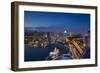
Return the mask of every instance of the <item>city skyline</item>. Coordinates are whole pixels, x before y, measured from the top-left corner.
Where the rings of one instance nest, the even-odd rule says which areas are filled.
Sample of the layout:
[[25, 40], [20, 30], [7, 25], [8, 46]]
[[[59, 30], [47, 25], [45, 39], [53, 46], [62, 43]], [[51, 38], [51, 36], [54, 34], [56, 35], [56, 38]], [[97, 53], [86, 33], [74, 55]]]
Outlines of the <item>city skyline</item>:
[[[81, 59], [90, 58], [90, 31], [89, 33], [90, 25], [90, 14], [86, 14], [72, 13], [68, 13], [50, 12], [45, 12], [29, 11], [25, 11], [24, 14], [24, 38], [25, 56], [24, 61], [33, 61], [50, 60], [61, 60], [77, 59]], [[66, 56], [66, 59], [65, 58]]]

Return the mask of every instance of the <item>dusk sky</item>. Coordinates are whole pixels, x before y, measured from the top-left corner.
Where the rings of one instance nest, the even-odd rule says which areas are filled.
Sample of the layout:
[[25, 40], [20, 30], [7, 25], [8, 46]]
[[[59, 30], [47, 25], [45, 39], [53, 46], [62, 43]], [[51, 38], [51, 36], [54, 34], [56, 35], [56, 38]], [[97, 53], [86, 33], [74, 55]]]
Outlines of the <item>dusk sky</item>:
[[84, 32], [88, 29], [90, 28], [90, 14], [81, 14], [77, 13], [79, 14], [75, 13], [60, 13], [56, 12], [58, 13], [54, 12], [43, 12], [29, 11], [24, 11], [24, 23], [25, 27], [51, 27], [55, 29], [56, 31], [59, 30], [69, 30], [71, 32]]

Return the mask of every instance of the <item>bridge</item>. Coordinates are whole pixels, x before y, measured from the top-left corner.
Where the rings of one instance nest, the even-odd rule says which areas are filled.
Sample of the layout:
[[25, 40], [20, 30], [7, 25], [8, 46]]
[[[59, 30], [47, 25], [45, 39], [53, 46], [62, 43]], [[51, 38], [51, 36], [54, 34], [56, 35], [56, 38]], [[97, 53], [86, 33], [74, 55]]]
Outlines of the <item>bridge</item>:
[[77, 59], [81, 58], [82, 54], [83, 56], [83, 51], [84, 49], [79, 45], [77, 40], [73, 37], [69, 37], [67, 38], [69, 45], [69, 46], [71, 49], [72, 57], [73, 59]]

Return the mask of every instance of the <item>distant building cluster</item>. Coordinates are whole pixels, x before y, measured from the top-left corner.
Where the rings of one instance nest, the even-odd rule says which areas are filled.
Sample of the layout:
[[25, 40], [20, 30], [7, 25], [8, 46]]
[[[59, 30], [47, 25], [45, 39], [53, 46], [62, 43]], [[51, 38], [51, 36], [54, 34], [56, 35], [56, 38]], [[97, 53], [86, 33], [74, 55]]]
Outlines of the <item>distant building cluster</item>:
[[70, 33], [67, 33], [66, 29], [64, 32], [41, 32], [35, 31], [31, 33], [33, 34], [29, 35], [25, 35], [24, 39], [25, 38], [24, 42], [25, 40], [25, 47], [40, 47], [45, 48], [45, 47], [49, 45], [47, 44], [58, 43], [59, 42], [64, 44], [67, 43], [68, 43], [68, 41], [67, 37], [71, 37], [75, 38], [80, 46], [85, 47], [90, 47], [90, 31], [89, 30], [84, 34], [74, 34], [74, 35]]

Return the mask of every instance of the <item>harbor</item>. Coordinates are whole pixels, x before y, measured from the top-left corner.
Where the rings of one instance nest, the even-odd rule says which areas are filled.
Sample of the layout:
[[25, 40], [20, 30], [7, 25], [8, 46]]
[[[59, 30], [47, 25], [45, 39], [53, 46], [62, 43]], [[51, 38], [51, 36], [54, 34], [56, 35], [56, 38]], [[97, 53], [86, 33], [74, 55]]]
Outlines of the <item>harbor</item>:
[[[27, 34], [29, 35], [25, 36], [25, 61], [37, 61], [41, 60], [39, 61], [44, 60], [59, 60], [63, 59], [61, 60], [65, 59], [69, 60], [70, 59], [81, 59], [90, 58], [90, 32], [91, 31], [87, 30], [84, 35], [80, 34], [73, 34], [75, 35], [71, 34], [73, 33], [67, 32], [65, 29], [64, 32], [37, 32], [35, 31], [31, 33], [33, 34]], [[66, 56], [65, 58], [61, 58], [59, 57], [64, 57], [62, 56]]]

